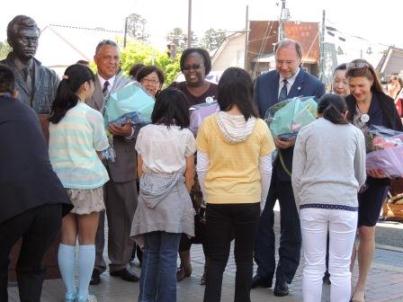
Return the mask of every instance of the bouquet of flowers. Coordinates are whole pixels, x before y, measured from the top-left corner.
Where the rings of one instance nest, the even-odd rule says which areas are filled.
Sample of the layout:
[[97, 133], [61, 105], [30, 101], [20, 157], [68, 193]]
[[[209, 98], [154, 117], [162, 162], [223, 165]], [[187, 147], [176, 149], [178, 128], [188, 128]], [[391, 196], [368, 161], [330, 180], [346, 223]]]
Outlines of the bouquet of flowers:
[[151, 120], [151, 114], [153, 110], [155, 102], [154, 98], [144, 90], [140, 84], [136, 82], [132, 82], [110, 95], [105, 107], [104, 118], [107, 127], [111, 122], [118, 125], [122, 125], [129, 122], [133, 124], [148, 124]]
[[197, 133], [198, 129], [202, 122], [206, 117], [215, 113], [219, 111], [219, 107], [218, 102], [214, 101], [212, 102], [208, 102], [195, 105], [191, 107], [190, 108], [190, 124], [189, 128], [193, 133], [195, 136]]
[[283, 139], [289, 139], [295, 137], [301, 128], [315, 120], [317, 115], [317, 103], [313, 97], [294, 97], [296, 98], [287, 99], [272, 106], [267, 110], [264, 118], [274, 136]]
[[371, 125], [366, 134], [366, 141], [367, 151], [366, 166], [367, 170], [375, 170], [373, 169], [381, 170], [388, 178], [403, 177], [403, 132], [397, 131], [380, 126]]

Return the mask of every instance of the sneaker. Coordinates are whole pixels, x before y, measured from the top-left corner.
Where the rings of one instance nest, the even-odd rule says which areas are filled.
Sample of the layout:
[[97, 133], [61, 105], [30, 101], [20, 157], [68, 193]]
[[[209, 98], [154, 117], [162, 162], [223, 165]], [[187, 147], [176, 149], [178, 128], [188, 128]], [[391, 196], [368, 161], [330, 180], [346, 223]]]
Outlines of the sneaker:
[[75, 301], [80, 302], [97, 302], [97, 299], [95, 295], [88, 295], [87, 299], [83, 300], [84, 299], [78, 299]]
[[64, 301], [67, 302], [75, 302], [77, 298], [77, 294], [76, 292], [74, 293], [66, 293], [65, 296]]

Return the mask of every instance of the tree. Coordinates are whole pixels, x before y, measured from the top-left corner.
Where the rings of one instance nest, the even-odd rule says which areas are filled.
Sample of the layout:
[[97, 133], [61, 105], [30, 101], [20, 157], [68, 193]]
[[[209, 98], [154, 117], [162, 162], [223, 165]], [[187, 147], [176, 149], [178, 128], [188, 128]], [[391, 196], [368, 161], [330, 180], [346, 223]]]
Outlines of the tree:
[[138, 14], [132, 13], [126, 19], [127, 24], [126, 25], [126, 29], [128, 34], [134, 38], [141, 41], [147, 41], [148, 37], [150, 36], [146, 33], [145, 26], [147, 22], [145, 18]]
[[5, 59], [10, 51], [12, 50], [10, 46], [9, 46], [7, 42], [1, 42], [0, 40], [0, 60], [1, 60]]
[[179, 62], [179, 54], [175, 58], [171, 58], [164, 52], [162, 52], [145, 43], [141, 41], [135, 41], [129, 43], [125, 49], [121, 53], [121, 66], [123, 70], [127, 73], [134, 64], [138, 63], [142, 63], [146, 65], [155, 65], [160, 68], [163, 72], [165, 76], [165, 85], [163, 86], [168, 86], [176, 77], [180, 71]]
[[204, 34], [201, 45], [206, 49], [211, 50], [217, 49], [223, 43], [226, 38], [226, 33], [225, 31], [221, 29], [217, 29], [209, 28]]
[[[183, 51], [186, 47], [187, 49], [187, 34], [183, 32], [183, 30], [182, 29], [177, 27], [173, 29], [169, 34], [168, 32], [167, 38], [168, 44], [172, 44], [176, 45], [177, 52], [178, 51]], [[191, 35], [191, 44], [192, 46], [196, 46], [198, 42], [198, 39], [195, 33], [192, 30]]]

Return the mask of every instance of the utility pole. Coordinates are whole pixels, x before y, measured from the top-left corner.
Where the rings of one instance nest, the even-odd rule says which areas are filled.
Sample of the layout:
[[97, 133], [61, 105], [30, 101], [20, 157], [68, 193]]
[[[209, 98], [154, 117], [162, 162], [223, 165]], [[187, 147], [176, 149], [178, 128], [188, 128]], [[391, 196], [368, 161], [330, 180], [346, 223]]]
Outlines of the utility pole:
[[326, 13], [324, 9], [322, 12], [322, 26], [320, 40], [320, 76], [319, 78], [323, 81], [325, 77], [325, 39], [326, 25], [325, 27]]
[[124, 48], [126, 47], [127, 39], [127, 31], [128, 21], [128, 17], [126, 17], [125, 20], [124, 36], [123, 46]]
[[249, 7], [250, 6], [246, 5], [245, 26], [245, 40], [244, 57], [244, 69], [247, 70], [248, 70], [248, 49], [249, 31]]
[[192, 39], [191, 21], [192, 17], [192, 0], [188, 0], [188, 36], [187, 47], [189, 48], [191, 47]]
[[288, 21], [290, 18], [290, 13], [288, 9], [287, 7], [286, 9], [286, 0], [281, 0], [282, 2], [282, 4], [280, 14], [279, 22], [278, 37], [278, 41], [280, 41], [284, 39], [285, 38], [284, 25], [285, 21]]

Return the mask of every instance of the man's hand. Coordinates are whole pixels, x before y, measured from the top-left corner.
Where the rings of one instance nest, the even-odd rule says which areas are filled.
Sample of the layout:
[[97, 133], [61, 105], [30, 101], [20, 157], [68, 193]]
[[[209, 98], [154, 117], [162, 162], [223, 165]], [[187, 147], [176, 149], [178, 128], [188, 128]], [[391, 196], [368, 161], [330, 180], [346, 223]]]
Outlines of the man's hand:
[[287, 149], [293, 146], [294, 146], [296, 139], [297, 138], [293, 138], [288, 140], [284, 140], [276, 138], [274, 138], [274, 142], [277, 148], [280, 149]]
[[120, 126], [114, 124], [110, 124], [109, 126], [109, 130], [113, 135], [120, 136], [130, 136], [132, 133], [132, 127], [131, 123], [127, 123]]
[[383, 172], [382, 170], [378, 169], [371, 169], [373, 170], [369, 170], [368, 169], [367, 174], [370, 176], [374, 178], [385, 178], [386, 176]]

